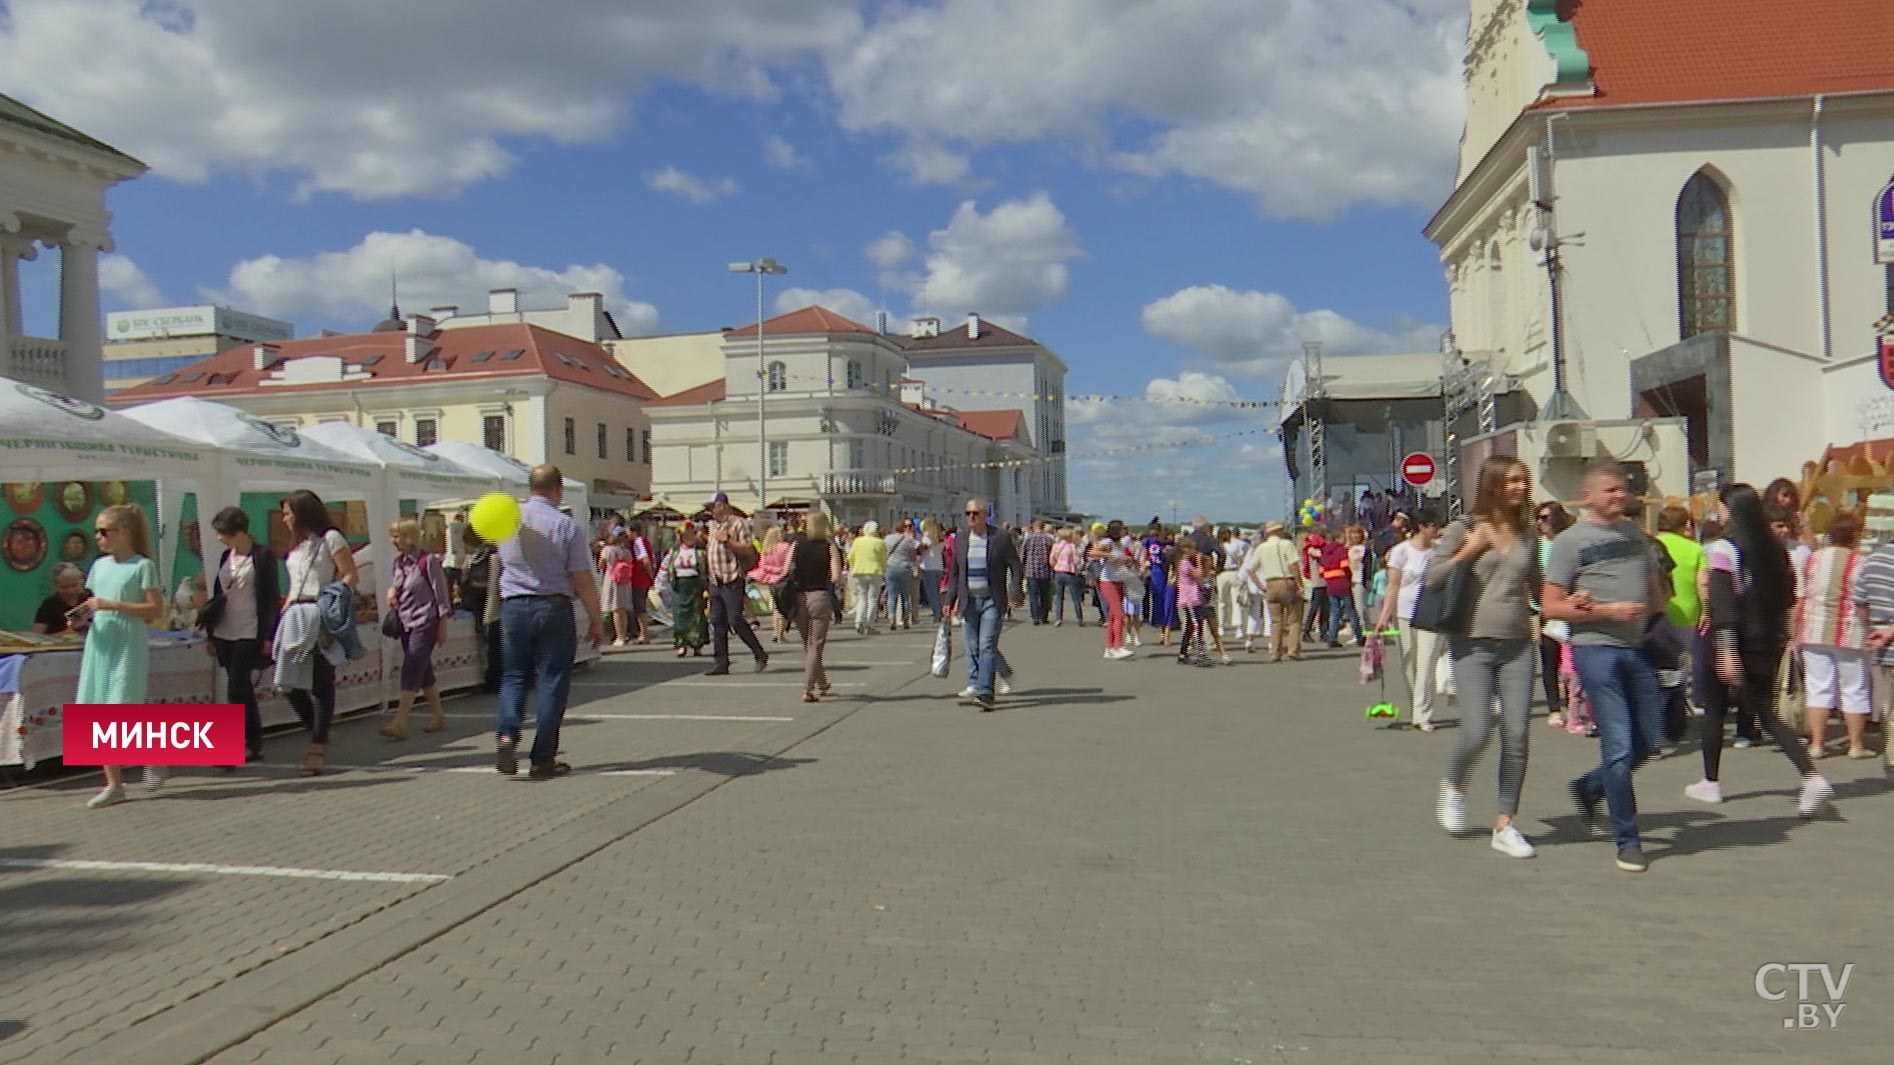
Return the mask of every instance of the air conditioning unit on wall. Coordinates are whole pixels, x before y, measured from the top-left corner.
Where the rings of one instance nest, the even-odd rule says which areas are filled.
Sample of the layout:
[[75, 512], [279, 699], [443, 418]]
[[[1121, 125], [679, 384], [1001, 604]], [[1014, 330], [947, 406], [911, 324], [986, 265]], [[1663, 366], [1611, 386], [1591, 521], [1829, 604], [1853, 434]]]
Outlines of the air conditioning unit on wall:
[[1595, 424], [1569, 421], [1552, 423], [1545, 429], [1545, 456], [1555, 458], [1570, 458], [1583, 459], [1592, 457], [1597, 451], [1597, 434]]

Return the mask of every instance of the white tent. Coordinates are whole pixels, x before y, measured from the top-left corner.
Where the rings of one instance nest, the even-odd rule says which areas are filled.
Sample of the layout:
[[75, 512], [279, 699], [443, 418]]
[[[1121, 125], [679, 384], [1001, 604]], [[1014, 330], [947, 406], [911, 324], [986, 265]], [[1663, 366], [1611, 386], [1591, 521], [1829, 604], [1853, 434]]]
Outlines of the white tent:
[[458, 500], [501, 489], [507, 481], [490, 472], [467, 468], [437, 453], [402, 442], [377, 431], [344, 422], [319, 424], [301, 435], [355, 459], [380, 465], [385, 471], [395, 500], [413, 500], [423, 505], [446, 500]]
[[0, 462], [7, 480], [25, 482], [155, 480], [159, 486], [155, 536], [159, 576], [168, 586], [185, 493], [199, 493], [214, 482], [218, 472], [216, 453], [196, 442], [158, 430], [143, 422], [89, 403], [6, 378], [0, 378]]
[[[523, 492], [528, 483], [530, 467], [506, 454], [476, 444], [453, 440], [443, 440], [424, 449], [447, 459], [464, 468], [489, 474], [501, 479], [507, 487]], [[570, 477], [564, 477], [564, 504], [585, 530], [591, 528], [589, 491], [583, 482]]]
[[125, 409], [124, 415], [157, 429], [216, 448], [220, 475], [208, 493], [198, 494], [199, 515], [211, 514], [224, 505], [239, 505], [243, 491], [284, 492], [309, 488], [327, 501], [364, 501], [371, 539], [392, 521], [391, 505], [382, 489], [382, 471], [371, 463], [303, 437], [298, 431], [269, 423], [237, 408], [192, 397], [178, 397]]

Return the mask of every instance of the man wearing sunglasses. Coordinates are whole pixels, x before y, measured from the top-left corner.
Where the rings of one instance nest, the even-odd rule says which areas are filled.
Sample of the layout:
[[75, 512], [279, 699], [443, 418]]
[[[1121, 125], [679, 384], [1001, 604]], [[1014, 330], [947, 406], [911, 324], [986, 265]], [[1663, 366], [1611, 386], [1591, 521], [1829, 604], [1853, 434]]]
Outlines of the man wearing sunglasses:
[[1003, 613], [1007, 607], [1024, 605], [1022, 566], [1012, 537], [988, 524], [986, 503], [977, 499], [968, 501], [946, 592], [946, 614], [963, 618], [963, 636], [969, 660], [969, 676], [976, 703], [983, 712], [995, 709], [994, 691]]

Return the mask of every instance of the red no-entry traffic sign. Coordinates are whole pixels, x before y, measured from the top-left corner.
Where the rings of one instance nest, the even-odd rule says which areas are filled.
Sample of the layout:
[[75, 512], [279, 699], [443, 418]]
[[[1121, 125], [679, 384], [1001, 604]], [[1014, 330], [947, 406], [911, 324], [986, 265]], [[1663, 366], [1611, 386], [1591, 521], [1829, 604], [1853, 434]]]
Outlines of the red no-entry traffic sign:
[[1401, 462], [1401, 475], [1406, 483], [1415, 487], [1424, 487], [1435, 477], [1436, 465], [1432, 457], [1424, 453], [1409, 453]]

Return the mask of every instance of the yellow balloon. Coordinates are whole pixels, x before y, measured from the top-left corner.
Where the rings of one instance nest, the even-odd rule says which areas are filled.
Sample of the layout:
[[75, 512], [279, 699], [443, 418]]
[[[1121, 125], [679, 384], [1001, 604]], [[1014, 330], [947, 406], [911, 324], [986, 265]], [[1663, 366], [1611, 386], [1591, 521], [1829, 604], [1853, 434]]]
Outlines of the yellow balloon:
[[478, 536], [491, 543], [498, 543], [512, 537], [518, 530], [521, 520], [521, 509], [518, 501], [503, 493], [495, 492], [481, 497], [470, 510], [469, 523]]

